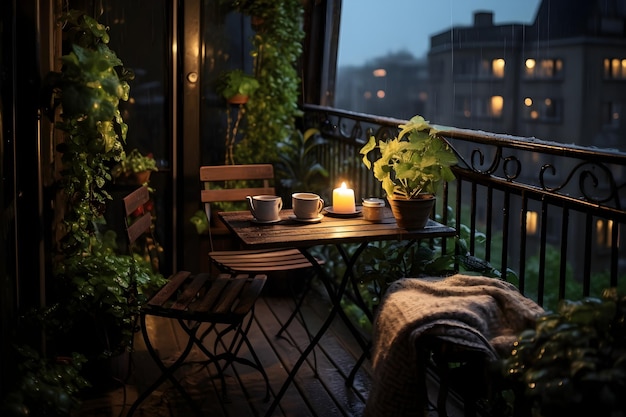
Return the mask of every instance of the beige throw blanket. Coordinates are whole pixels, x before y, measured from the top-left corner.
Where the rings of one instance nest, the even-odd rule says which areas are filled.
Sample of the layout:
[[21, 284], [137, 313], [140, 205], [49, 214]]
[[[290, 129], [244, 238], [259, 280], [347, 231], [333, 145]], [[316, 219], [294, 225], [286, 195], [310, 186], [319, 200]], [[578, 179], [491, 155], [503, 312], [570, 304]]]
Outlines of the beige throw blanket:
[[420, 404], [416, 345], [423, 334], [436, 335], [454, 343], [484, 352], [487, 358], [496, 360], [501, 353], [509, 353], [518, 333], [522, 330], [534, 326], [535, 318], [544, 311], [536, 303], [520, 294], [515, 286], [507, 282], [493, 278], [462, 275], [458, 274], [444, 279], [432, 280], [407, 278], [396, 281], [389, 288], [378, 311], [373, 332], [373, 384], [365, 409], [365, 417], [417, 416], [422, 415], [425, 404]]

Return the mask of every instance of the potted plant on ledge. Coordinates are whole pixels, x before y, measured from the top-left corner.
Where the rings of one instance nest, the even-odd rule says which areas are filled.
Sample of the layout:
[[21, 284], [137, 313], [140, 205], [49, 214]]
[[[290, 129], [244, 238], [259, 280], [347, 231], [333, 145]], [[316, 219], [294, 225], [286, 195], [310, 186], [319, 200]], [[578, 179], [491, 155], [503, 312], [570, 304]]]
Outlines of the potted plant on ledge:
[[247, 74], [242, 69], [234, 69], [222, 73], [218, 80], [216, 91], [226, 99], [227, 103], [237, 106], [235, 110], [237, 113], [236, 119], [233, 121], [230, 108], [226, 109], [227, 115], [227, 126], [225, 142], [225, 164], [234, 164], [234, 147], [240, 125], [245, 113], [245, 105], [248, 101], [250, 96], [259, 88], [260, 84], [254, 76]]
[[156, 162], [152, 154], [142, 155], [139, 150], [135, 148], [123, 156], [117, 165], [113, 167], [112, 174], [116, 181], [120, 183], [139, 185], [145, 184], [149, 181], [151, 173], [158, 170]]
[[[417, 115], [410, 119], [409, 123], [399, 126], [400, 132], [396, 137], [378, 141], [372, 136], [359, 152], [363, 155], [363, 162], [368, 169], [372, 169], [374, 175], [382, 184], [394, 216], [399, 227], [410, 229], [423, 228], [427, 222], [435, 202], [435, 195], [444, 181], [453, 181], [455, 177], [450, 167], [458, 162], [451, 147], [439, 133], [421, 116]], [[369, 158], [373, 152], [377, 158], [373, 163]]]
[[245, 104], [253, 93], [260, 87], [259, 83], [254, 76], [247, 74], [242, 69], [235, 69], [222, 73], [218, 81], [217, 88], [217, 92], [223, 96], [229, 104]]

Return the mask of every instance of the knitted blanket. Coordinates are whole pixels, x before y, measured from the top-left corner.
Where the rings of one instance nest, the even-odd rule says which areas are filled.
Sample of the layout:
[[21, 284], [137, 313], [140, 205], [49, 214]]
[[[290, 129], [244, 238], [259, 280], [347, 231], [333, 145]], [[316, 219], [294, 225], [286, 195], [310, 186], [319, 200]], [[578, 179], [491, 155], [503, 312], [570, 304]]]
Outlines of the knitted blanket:
[[400, 279], [391, 285], [382, 301], [375, 320], [373, 334], [373, 384], [365, 409], [364, 417], [417, 416], [422, 415], [426, 404], [420, 404], [418, 372], [417, 348], [421, 335], [435, 335], [447, 341], [483, 352], [486, 358], [496, 360], [502, 352], [508, 354], [519, 332], [534, 325], [535, 320], [544, 310], [535, 303], [522, 295], [514, 285], [499, 279], [458, 274], [441, 280], [429, 280], [410, 278]]

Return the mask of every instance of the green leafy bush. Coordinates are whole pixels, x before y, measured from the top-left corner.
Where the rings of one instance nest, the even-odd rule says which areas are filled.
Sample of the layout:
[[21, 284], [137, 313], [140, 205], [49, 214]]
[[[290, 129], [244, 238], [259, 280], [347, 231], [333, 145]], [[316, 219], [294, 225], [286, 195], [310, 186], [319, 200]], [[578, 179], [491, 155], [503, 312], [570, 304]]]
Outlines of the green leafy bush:
[[624, 394], [626, 387], [626, 297], [619, 294], [615, 288], [605, 290], [602, 298], [587, 297], [578, 301], [562, 300], [556, 312], [548, 312], [537, 321], [535, 328], [520, 333], [510, 357], [502, 362], [503, 377], [514, 384], [517, 394], [529, 400], [520, 402], [539, 412], [544, 417], [568, 415], [586, 415], [603, 416], [626, 415], [626, 398]]

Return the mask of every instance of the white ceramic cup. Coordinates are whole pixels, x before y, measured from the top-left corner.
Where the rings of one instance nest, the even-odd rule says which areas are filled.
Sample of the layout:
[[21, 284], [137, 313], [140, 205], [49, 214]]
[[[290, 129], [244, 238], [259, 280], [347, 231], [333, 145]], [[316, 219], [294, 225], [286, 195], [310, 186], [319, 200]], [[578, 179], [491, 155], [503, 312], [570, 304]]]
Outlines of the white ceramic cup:
[[249, 208], [253, 216], [259, 221], [275, 221], [280, 219], [279, 213], [282, 208], [283, 204], [281, 197], [272, 195], [258, 195], [254, 196], [247, 196]]
[[303, 193], [292, 193], [292, 206], [295, 216], [300, 219], [313, 219], [318, 217], [324, 206], [324, 201], [318, 194], [302, 192]]

